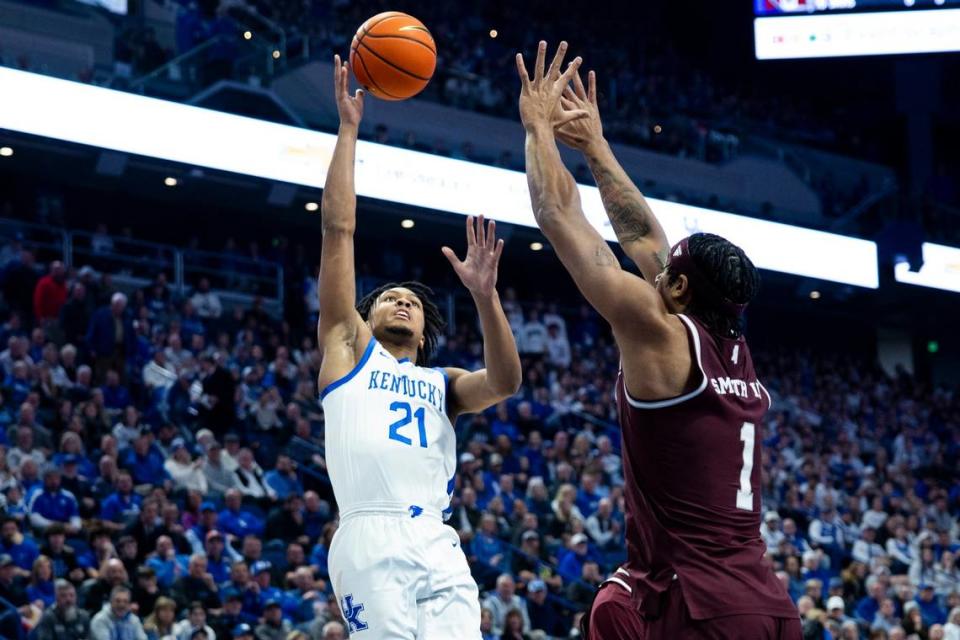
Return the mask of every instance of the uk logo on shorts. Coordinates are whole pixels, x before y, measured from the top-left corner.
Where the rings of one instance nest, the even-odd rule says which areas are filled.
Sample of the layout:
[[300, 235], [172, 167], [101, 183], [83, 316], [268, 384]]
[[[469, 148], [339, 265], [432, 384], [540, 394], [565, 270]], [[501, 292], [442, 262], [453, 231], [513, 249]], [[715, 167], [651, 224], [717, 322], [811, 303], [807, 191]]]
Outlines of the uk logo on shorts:
[[368, 624], [362, 621], [359, 617], [365, 606], [361, 603], [354, 604], [353, 598], [352, 594], [346, 594], [341, 602], [341, 608], [344, 618], [348, 625], [349, 629], [349, 633], [353, 633], [357, 631], [365, 630], [368, 628]]

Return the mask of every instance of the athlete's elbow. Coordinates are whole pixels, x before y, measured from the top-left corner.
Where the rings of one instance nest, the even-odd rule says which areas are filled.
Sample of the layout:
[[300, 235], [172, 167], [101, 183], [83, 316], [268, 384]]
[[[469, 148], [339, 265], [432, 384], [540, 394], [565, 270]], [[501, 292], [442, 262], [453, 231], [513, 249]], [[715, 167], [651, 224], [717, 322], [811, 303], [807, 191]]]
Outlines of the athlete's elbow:
[[492, 392], [501, 400], [508, 398], [516, 394], [520, 389], [522, 382], [522, 374], [518, 367], [516, 371], [512, 371], [501, 377], [488, 380], [488, 384]]

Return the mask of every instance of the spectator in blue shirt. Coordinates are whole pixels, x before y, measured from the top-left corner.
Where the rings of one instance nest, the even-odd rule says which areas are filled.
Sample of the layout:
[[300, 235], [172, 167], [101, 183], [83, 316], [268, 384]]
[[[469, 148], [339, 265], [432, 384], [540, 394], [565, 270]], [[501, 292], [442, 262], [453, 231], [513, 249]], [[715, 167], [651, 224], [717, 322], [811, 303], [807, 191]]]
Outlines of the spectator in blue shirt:
[[225, 542], [223, 534], [217, 530], [211, 530], [206, 534], [205, 543], [205, 549], [207, 560], [208, 572], [213, 576], [214, 580], [217, 584], [221, 584], [227, 581], [230, 577], [230, 569], [231, 563], [229, 557], [224, 553], [225, 547]]
[[153, 442], [153, 434], [149, 428], [143, 427], [130, 447], [121, 452], [121, 465], [130, 472], [135, 485], [145, 485], [162, 486], [170, 478], [164, 467], [164, 456]]
[[21, 360], [15, 363], [12, 370], [7, 376], [4, 382], [4, 386], [9, 390], [11, 402], [17, 405], [22, 404], [32, 390], [32, 383], [29, 376], [29, 368], [26, 362]]
[[336, 523], [329, 523], [323, 527], [320, 539], [315, 546], [311, 555], [309, 562], [319, 576], [325, 578], [329, 578], [329, 568], [328, 563], [329, 551], [336, 528]]
[[268, 561], [260, 561], [253, 564], [250, 569], [254, 579], [259, 588], [260, 596], [260, 604], [261, 612], [267, 601], [274, 600], [279, 601], [283, 600], [283, 594], [281, 590], [271, 585], [273, 565]]
[[34, 561], [39, 555], [38, 547], [32, 539], [21, 532], [19, 523], [15, 518], [7, 516], [0, 525], [0, 555], [5, 554], [11, 556], [15, 565], [25, 571], [31, 570]]
[[583, 571], [583, 565], [589, 561], [599, 561], [589, 548], [588, 539], [587, 535], [583, 533], [577, 533], [572, 536], [570, 540], [570, 547], [566, 554], [561, 558], [558, 567], [558, 572], [566, 581], [575, 581], [581, 578]]
[[157, 538], [156, 545], [156, 552], [148, 557], [146, 565], [154, 570], [159, 587], [168, 590], [179, 577], [186, 574], [190, 556], [184, 555], [178, 555], [172, 540], [169, 536], [162, 535]]
[[28, 509], [31, 524], [36, 530], [44, 531], [55, 522], [63, 523], [69, 535], [81, 532], [82, 525], [77, 501], [73, 494], [60, 488], [61, 475], [57, 467], [50, 466], [44, 471], [43, 476], [44, 487], [42, 491], [34, 493], [28, 503]]
[[315, 541], [319, 539], [323, 531], [324, 526], [330, 521], [330, 505], [321, 499], [315, 491], [307, 491], [304, 495], [304, 506], [303, 515], [305, 532], [311, 541]]
[[51, 560], [46, 556], [39, 556], [34, 562], [31, 573], [30, 582], [27, 588], [27, 595], [31, 603], [41, 601], [45, 608], [53, 605], [55, 600], [54, 579], [53, 568]]
[[822, 587], [822, 592], [821, 597], [826, 599], [828, 592], [830, 579], [833, 575], [830, 570], [825, 568], [823, 562], [823, 552], [819, 550], [811, 550], [804, 553], [802, 557], [802, 564], [801, 577], [806, 582], [813, 579], [821, 581]]
[[224, 495], [225, 509], [220, 512], [218, 518], [218, 528], [226, 534], [240, 539], [249, 534], [262, 535], [264, 530], [264, 521], [248, 511], [242, 510], [242, 495], [238, 489], [229, 489]]
[[495, 581], [496, 577], [507, 570], [506, 544], [497, 537], [497, 521], [494, 515], [487, 513], [482, 517], [479, 531], [470, 543], [471, 558], [477, 579], [481, 584], [489, 586]]
[[248, 565], [241, 560], [229, 567], [229, 579], [221, 585], [221, 593], [236, 593], [240, 595], [242, 603], [242, 611], [253, 616], [259, 616], [262, 611], [259, 587], [251, 577]]
[[598, 480], [596, 474], [589, 472], [584, 472], [581, 481], [581, 486], [578, 492], [576, 503], [581, 513], [585, 518], [595, 513], [603, 496], [598, 490]]
[[919, 586], [919, 592], [915, 599], [921, 614], [924, 626], [927, 627], [937, 624], [942, 624], [946, 622], [946, 610], [939, 603], [936, 597], [934, 585], [925, 583]]
[[106, 382], [101, 388], [104, 399], [104, 405], [107, 409], [119, 412], [124, 410], [128, 406], [133, 404], [131, 396], [127, 388], [120, 384], [120, 377], [117, 371], [110, 369], [106, 375]]
[[491, 436], [494, 440], [501, 435], [505, 435], [509, 438], [511, 442], [517, 442], [520, 436], [519, 431], [516, 425], [509, 415], [508, 407], [506, 401], [502, 401], [496, 405], [495, 412], [495, 417], [491, 424]]
[[132, 476], [127, 470], [121, 470], [117, 474], [114, 493], [108, 496], [104, 501], [101, 508], [101, 519], [119, 525], [125, 526], [133, 521], [139, 513], [142, 502], [141, 496], [135, 493]]
[[860, 599], [857, 603], [854, 609], [854, 618], [860, 623], [868, 626], [872, 624], [877, 613], [880, 609], [881, 603], [885, 599], [884, 586], [876, 576], [871, 575], [866, 581], [867, 595]]
[[498, 482], [499, 494], [503, 503], [504, 509], [508, 517], [513, 513], [514, 503], [518, 500], [523, 500], [523, 495], [515, 489], [514, 476], [511, 474], [501, 474]]
[[266, 473], [264, 478], [265, 484], [276, 492], [279, 500], [285, 500], [290, 494], [303, 495], [304, 490], [303, 486], [298, 477], [291, 460], [287, 455], [281, 454], [277, 457], [275, 469]]

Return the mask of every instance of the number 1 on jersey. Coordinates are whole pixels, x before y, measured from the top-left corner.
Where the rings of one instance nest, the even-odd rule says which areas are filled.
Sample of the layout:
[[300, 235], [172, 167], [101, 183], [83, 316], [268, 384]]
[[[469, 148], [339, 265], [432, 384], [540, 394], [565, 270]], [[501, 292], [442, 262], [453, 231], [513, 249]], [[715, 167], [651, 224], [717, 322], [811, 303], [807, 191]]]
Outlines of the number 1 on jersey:
[[419, 436], [419, 445], [423, 448], [427, 448], [427, 441], [425, 425], [425, 410], [422, 406], [413, 412], [410, 403], [397, 401], [390, 404], [390, 411], [402, 411], [405, 415], [400, 419], [389, 425], [389, 438], [410, 446], [413, 444], [411, 439], [399, 433], [401, 428], [411, 423], [413, 417], [417, 417]]
[[745, 422], [740, 431], [740, 440], [744, 443], [742, 465], [740, 473], [740, 487], [737, 493], [736, 505], [738, 509], [752, 511], [753, 509], [753, 497], [751, 481], [755, 443], [755, 425], [749, 422]]

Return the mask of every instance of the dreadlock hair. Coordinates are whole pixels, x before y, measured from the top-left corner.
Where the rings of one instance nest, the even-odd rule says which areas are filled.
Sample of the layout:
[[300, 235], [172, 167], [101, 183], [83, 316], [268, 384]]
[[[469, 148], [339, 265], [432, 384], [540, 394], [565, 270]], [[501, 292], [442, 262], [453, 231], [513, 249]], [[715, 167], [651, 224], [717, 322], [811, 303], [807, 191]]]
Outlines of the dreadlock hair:
[[426, 366], [433, 356], [436, 349], [438, 340], [446, 324], [439, 309], [432, 299], [434, 293], [431, 288], [421, 283], [414, 281], [399, 283], [387, 283], [375, 289], [360, 300], [355, 308], [364, 320], [368, 320], [374, 305], [381, 295], [388, 290], [398, 288], [404, 288], [414, 293], [422, 303], [424, 318], [424, 345], [418, 348], [416, 365], [421, 366]]
[[[740, 247], [717, 235], [706, 233], [696, 233], [689, 237], [687, 243], [690, 256], [699, 271], [708, 282], [699, 290], [693, 285], [689, 313], [700, 320], [713, 334], [724, 337], [737, 338], [743, 334], [743, 321], [741, 315], [732, 313], [723, 302], [725, 300], [735, 304], [748, 304], [758, 293], [760, 285], [759, 272]], [[680, 274], [668, 268], [669, 282], [673, 283]]]

